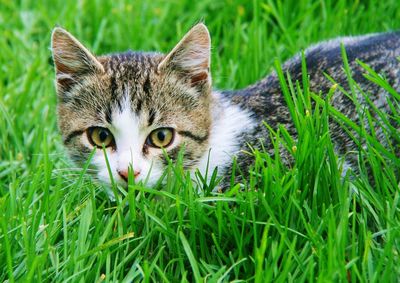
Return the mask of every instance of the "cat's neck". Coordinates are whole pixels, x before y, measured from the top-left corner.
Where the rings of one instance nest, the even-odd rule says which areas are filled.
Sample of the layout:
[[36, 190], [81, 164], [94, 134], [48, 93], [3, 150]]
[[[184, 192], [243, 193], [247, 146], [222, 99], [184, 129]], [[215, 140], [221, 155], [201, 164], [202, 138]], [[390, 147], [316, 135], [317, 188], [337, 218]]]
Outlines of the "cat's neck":
[[212, 118], [212, 125], [210, 131], [209, 148], [200, 161], [198, 167], [203, 176], [211, 176], [217, 166], [219, 175], [223, 174], [227, 168], [229, 168], [232, 162], [232, 158], [238, 153], [245, 143], [244, 136], [247, 133], [253, 130], [257, 125], [257, 121], [252, 117], [252, 113], [232, 103], [220, 93], [216, 91], [212, 92], [213, 100], [211, 112]]

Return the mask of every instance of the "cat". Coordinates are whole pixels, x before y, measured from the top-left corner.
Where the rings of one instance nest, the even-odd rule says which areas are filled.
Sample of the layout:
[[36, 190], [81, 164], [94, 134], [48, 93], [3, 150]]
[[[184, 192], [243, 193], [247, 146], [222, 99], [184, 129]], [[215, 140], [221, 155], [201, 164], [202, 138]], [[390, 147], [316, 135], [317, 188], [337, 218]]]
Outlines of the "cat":
[[[274, 128], [281, 124], [296, 138], [296, 131], [282, 92], [278, 77], [275, 72], [255, 84], [240, 90], [219, 91], [213, 90], [210, 69], [210, 58], [211, 42], [208, 29], [202, 22], [193, 27], [168, 54], [140, 52], [128, 52], [99, 56], [95, 56], [67, 31], [58, 27], [52, 31], [52, 51], [55, 68], [58, 103], [58, 121], [65, 145], [72, 159], [79, 164], [84, 164], [95, 148], [91, 163], [95, 178], [111, 185], [111, 179], [123, 186], [127, 186], [130, 165], [135, 181], [142, 181], [151, 187], [158, 181], [168, 163], [168, 157], [175, 160], [183, 147], [183, 167], [193, 173], [197, 168], [203, 175], [217, 168], [219, 176], [229, 176], [233, 158], [237, 158], [238, 165], [246, 171], [253, 161], [253, 157], [245, 152], [249, 150], [249, 144], [258, 148], [262, 145], [268, 150], [272, 150], [268, 131], [262, 120]], [[384, 74], [395, 90], [400, 91], [400, 64], [397, 58], [400, 54], [400, 32], [391, 32], [353, 37], [339, 38], [314, 45], [304, 51], [311, 92], [327, 94], [334, 84], [323, 73], [328, 74], [345, 89], [349, 88], [347, 77], [343, 68], [341, 44], [345, 47], [353, 77], [380, 110], [390, 112], [386, 99], [388, 93], [363, 77], [363, 69], [355, 62], [356, 57], [369, 65], [379, 73]], [[355, 149], [355, 144], [339, 125], [331, 123], [332, 140], [339, 155]], [[334, 93], [331, 101], [333, 106], [354, 121], [358, 119], [354, 104], [337, 89]], [[302, 79], [301, 55], [297, 55], [283, 64], [283, 71], [290, 73], [293, 81]], [[283, 159], [290, 160], [289, 152], [282, 152]], [[347, 162], [349, 167], [356, 162], [350, 158]], [[107, 168], [106, 155], [111, 171], [111, 177]]]

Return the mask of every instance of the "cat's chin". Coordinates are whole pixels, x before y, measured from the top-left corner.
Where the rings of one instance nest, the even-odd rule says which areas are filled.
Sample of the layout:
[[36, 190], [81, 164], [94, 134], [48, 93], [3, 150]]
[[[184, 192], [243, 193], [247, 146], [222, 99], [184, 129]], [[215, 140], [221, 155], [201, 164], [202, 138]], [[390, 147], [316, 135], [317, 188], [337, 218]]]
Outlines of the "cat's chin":
[[106, 180], [108, 181], [101, 181], [101, 182], [106, 193], [108, 197], [111, 202], [115, 202], [116, 200], [115, 191], [114, 193], [113, 187], [114, 185], [118, 195], [123, 196], [127, 193], [128, 193], [128, 184], [126, 181], [122, 180], [116, 180], [113, 185], [110, 180]]
[[[128, 193], [128, 182], [127, 182], [123, 179], [118, 177], [114, 179], [113, 180], [112, 182], [110, 178], [99, 178], [99, 176], [96, 176], [95, 178], [97, 182], [101, 184], [110, 200], [113, 202], [116, 200], [115, 195], [113, 188], [114, 185], [117, 193], [122, 196]], [[141, 177], [136, 180], [132, 180], [134, 184], [139, 184], [146, 187], [152, 187], [156, 185], [158, 181], [158, 179], [151, 179], [151, 178], [144, 180], [143, 181]]]

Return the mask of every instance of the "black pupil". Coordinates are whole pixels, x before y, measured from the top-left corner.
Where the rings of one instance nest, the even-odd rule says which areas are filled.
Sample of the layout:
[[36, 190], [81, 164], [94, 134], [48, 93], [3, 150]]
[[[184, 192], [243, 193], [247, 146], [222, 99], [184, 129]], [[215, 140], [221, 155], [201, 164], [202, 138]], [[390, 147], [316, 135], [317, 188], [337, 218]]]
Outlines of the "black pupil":
[[157, 136], [158, 140], [162, 142], [165, 140], [166, 135], [164, 131], [158, 131]]
[[100, 130], [99, 134], [99, 138], [101, 142], [103, 142], [107, 139], [109, 134], [108, 133], [108, 132], [104, 130]]

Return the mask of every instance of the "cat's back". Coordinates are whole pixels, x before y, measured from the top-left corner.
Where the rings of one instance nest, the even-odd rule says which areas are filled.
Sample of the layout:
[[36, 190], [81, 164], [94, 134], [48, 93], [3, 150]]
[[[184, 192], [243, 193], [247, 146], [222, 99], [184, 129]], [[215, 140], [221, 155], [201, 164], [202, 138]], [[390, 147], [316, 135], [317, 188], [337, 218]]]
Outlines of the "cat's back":
[[[389, 114], [391, 110], [387, 102], [388, 93], [381, 87], [366, 78], [367, 71], [359, 64], [360, 60], [383, 77], [395, 90], [400, 91], [400, 32], [391, 32], [387, 33], [373, 34], [353, 37], [343, 37], [321, 42], [311, 46], [304, 51], [299, 53], [284, 63], [282, 67], [285, 77], [288, 73], [292, 81], [298, 81], [301, 86], [303, 79], [302, 73], [303, 69], [302, 58], [305, 59], [310, 90], [314, 93], [323, 96], [327, 95], [334, 84], [340, 85], [333, 94], [330, 100], [332, 106], [356, 124], [361, 124], [354, 102], [352, 101], [348, 75], [345, 70], [343, 56], [345, 51], [351, 72], [352, 79], [357, 83], [358, 87], [355, 91], [358, 98], [358, 102], [368, 107], [366, 96], [376, 107]], [[276, 72], [272, 73], [260, 81], [248, 87], [238, 91], [232, 91], [224, 93], [233, 103], [251, 111], [260, 124], [249, 136], [256, 140], [268, 136], [268, 132], [260, 121], [264, 121], [273, 128], [282, 125], [292, 135], [296, 138], [297, 133], [281, 89], [281, 85]], [[357, 147], [349, 136], [339, 124], [331, 121], [330, 126], [333, 141], [338, 152], [344, 153]], [[379, 130], [377, 134], [379, 140], [384, 141], [383, 131]], [[400, 125], [392, 125], [398, 129]], [[349, 97], [343, 92], [349, 92]]]
[[[390, 33], [371, 34], [362, 36], [337, 38], [313, 45], [284, 63], [282, 67], [284, 74], [289, 74], [292, 81], [302, 83], [302, 55], [303, 53], [306, 64], [310, 90], [314, 93], [324, 96], [328, 94], [333, 85], [337, 84], [341, 87], [336, 89], [330, 101], [334, 107], [357, 124], [358, 119], [356, 109], [351, 97], [344, 94], [343, 90], [350, 93], [349, 80], [344, 68], [342, 46], [346, 52], [352, 77], [359, 87], [355, 91], [360, 103], [367, 105], [364, 94], [379, 108], [389, 113], [390, 109], [387, 102], [387, 92], [376, 84], [365, 77], [367, 71], [359, 64], [358, 60], [362, 61], [376, 72], [382, 75], [395, 90], [400, 91], [400, 36], [400, 32], [388, 32]], [[260, 81], [246, 88], [236, 91], [223, 92], [230, 101], [253, 113], [258, 121], [264, 121], [274, 128], [279, 124], [284, 126], [292, 134], [296, 134], [291, 116], [284, 98], [277, 74], [274, 72]], [[345, 136], [341, 129], [335, 125], [334, 130], [338, 136]], [[264, 132], [264, 128], [260, 127], [257, 129], [260, 133]]]
[[[341, 37], [325, 41], [312, 45], [303, 52], [300, 52], [282, 64], [282, 68], [285, 74], [289, 73], [292, 80], [302, 82], [302, 57], [304, 53], [309, 84], [312, 92], [325, 94], [328, 93], [333, 84], [337, 83], [348, 90], [348, 78], [344, 68], [342, 46], [343, 46], [347, 56], [353, 79], [367, 92], [376, 92], [378, 87], [373, 83], [365, 78], [366, 71], [360, 65], [357, 60], [362, 61], [378, 73], [384, 76], [388, 81], [396, 90], [400, 90], [400, 32], [387, 32], [359, 36]], [[274, 71], [270, 75], [252, 85], [240, 90], [231, 92], [225, 92], [228, 96], [232, 95], [233, 101], [243, 105], [262, 115], [274, 114], [274, 110], [278, 108], [284, 101], [279, 81]], [[264, 113], [267, 109], [269, 113]]]
[[[354, 67], [359, 64], [355, 60], [359, 60], [367, 64], [378, 72], [390, 70], [393, 64], [398, 67], [398, 58], [400, 55], [400, 32], [388, 32], [384, 33], [379, 33], [357, 36], [341, 37], [321, 42], [311, 46], [304, 51], [304, 55], [307, 63], [307, 71], [310, 75], [333, 71], [332, 76], [336, 72], [340, 72], [343, 66], [343, 59], [342, 46], [344, 47], [350, 67]], [[283, 66], [284, 70], [289, 72], [296, 79], [301, 73], [301, 63], [302, 53], [300, 52], [291, 59], [286, 62]]]

